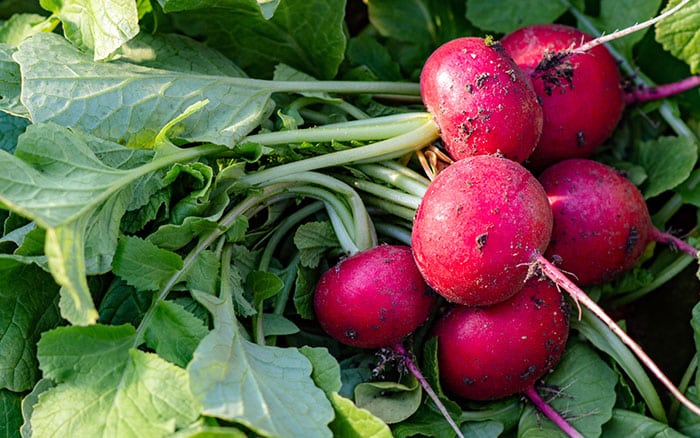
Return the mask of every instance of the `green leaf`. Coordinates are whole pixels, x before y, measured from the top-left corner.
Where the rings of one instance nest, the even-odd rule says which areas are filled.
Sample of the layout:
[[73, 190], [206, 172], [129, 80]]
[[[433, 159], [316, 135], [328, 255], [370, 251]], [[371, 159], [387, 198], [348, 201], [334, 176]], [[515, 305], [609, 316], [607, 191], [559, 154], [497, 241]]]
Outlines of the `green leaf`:
[[[676, 424], [678, 431], [688, 436], [696, 436], [700, 435], [700, 417], [696, 414], [684, 406], [681, 406], [679, 412]], [[700, 402], [700, 398], [698, 394], [697, 386], [690, 386], [686, 392], [686, 395], [690, 401], [698, 405]]]
[[643, 142], [638, 146], [639, 164], [646, 170], [647, 178], [641, 188], [646, 199], [656, 196], [668, 190], [673, 189], [686, 180], [694, 168], [698, 156], [697, 147], [686, 137], [660, 137]]
[[422, 397], [422, 388], [414, 377], [409, 375], [407, 384], [403, 384], [390, 381], [369, 382], [361, 383], [355, 387], [354, 393], [356, 405], [361, 408], [365, 409], [389, 424], [398, 423], [406, 419], [415, 413], [421, 403]]
[[29, 122], [27, 119], [10, 115], [9, 113], [0, 112], [0, 150], [3, 150], [12, 153], [16, 147], [18, 138], [25, 130]]
[[327, 349], [322, 347], [316, 347], [302, 346], [299, 350], [303, 355], [307, 357], [312, 364], [313, 368], [312, 374], [312, 378], [317, 386], [322, 389], [328, 394], [339, 391], [342, 385], [340, 371], [340, 367], [335, 357], [331, 355]]
[[64, 34], [69, 40], [82, 49], [93, 51], [95, 60], [101, 60], [105, 59], [123, 44], [139, 33], [138, 16], [136, 4], [133, 0], [41, 0], [41, 6], [50, 11], [61, 20]]
[[31, 437], [33, 436], [31, 424], [30, 420], [34, 407], [38, 402], [41, 394], [54, 387], [56, 385], [49, 379], [43, 378], [38, 381], [34, 387], [24, 398], [22, 402], [22, 415], [24, 422], [20, 430], [22, 437]]
[[[555, 393], [544, 397], [552, 407], [561, 413], [566, 413], [569, 423], [584, 436], [600, 436], [602, 425], [611, 419], [616, 398], [615, 387], [617, 375], [590, 347], [582, 343], [573, 343], [568, 346], [554, 371], [545, 378], [546, 385], [560, 388], [561, 393]], [[520, 420], [518, 437], [531, 437], [560, 436], [562, 431], [550, 421], [542, 419], [535, 407], [528, 406]]]
[[35, 264], [27, 263], [20, 258], [7, 255], [0, 255], [0, 352], [0, 387], [19, 392], [31, 389], [39, 378], [38, 363], [36, 357], [36, 344], [42, 332], [59, 324], [61, 320], [58, 311], [58, 287], [49, 274]]
[[565, 2], [541, 0], [515, 0], [499, 1], [497, 8], [492, 0], [467, 0], [467, 18], [476, 26], [483, 30], [501, 33], [508, 33], [522, 27], [533, 24], [553, 22], [567, 11]]
[[235, 8], [242, 5], [252, 8], [258, 6], [265, 19], [271, 18], [280, 0], [269, 0], [265, 1], [249, 0], [200, 0], [196, 1], [190, 0], [157, 0], [166, 13], [199, 9], [220, 8]]
[[8, 113], [12, 115], [24, 117], [28, 115], [27, 110], [20, 101], [21, 85], [21, 74], [19, 65], [12, 59], [13, 54], [15, 53], [16, 49], [8, 44], [0, 43], [0, 89], [2, 92], [0, 95], [0, 110]]
[[425, 48], [433, 48], [455, 37], [469, 34], [474, 31], [465, 18], [465, 1], [451, 0], [447, 3], [443, 0], [371, 0], [367, 2], [370, 22], [383, 36], [406, 43], [416, 44]]
[[5, 389], [0, 389], [0, 437], [19, 437], [19, 431], [22, 424], [22, 417], [21, 408], [22, 396], [21, 394], [12, 392]]
[[0, 42], [9, 44], [13, 46], [17, 46], [24, 40], [30, 36], [40, 32], [50, 32], [57, 26], [57, 20], [53, 18], [48, 18], [38, 14], [13, 14], [6, 22], [0, 26]]
[[[600, 13], [598, 17], [590, 18], [600, 31], [606, 34], [629, 27], [653, 17], [659, 9], [662, 0], [601, 0]], [[632, 49], [644, 36], [648, 29], [644, 29], [633, 33], [622, 38], [616, 39], [610, 43], [628, 59], [632, 59]]]
[[153, 301], [153, 293], [150, 291], [140, 291], [129, 285], [123, 280], [118, 277], [116, 277], [108, 287], [99, 305], [99, 318], [98, 322], [105, 324], [118, 325], [128, 323], [136, 327]]
[[60, 435], [65, 436], [118, 436], [123, 437], [164, 436], [174, 432], [175, 428], [186, 426], [197, 418], [199, 409], [190, 392], [187, 373], [157, 356], [134, 349], [136, 331], [130, 326], [106, 326], [94, 325], [86, 327], [64, 327], [45, 333], [38, 344], [38, 357], [45, 376], [57, 382], [56, 386], [42, 393], [31, 415], [31, 425], [34, 436]]
[[[151, 68], [118, 61], [97, 63], [56, 34], [39, 34], [21, 44], [14, 56], [22, 71], [22, 97], [34, 123], [49, 121], [83, 130], [101, 138], [123, 144], [150, 148], [161, 129], [196, 102], [208, 101], [206, 106], [175, 125], [170, 132], [173, 137], [193, 141], [209, 142], [231, 146], [257, 126], [266, 115], [269, 108], [271, 91], [258, 82], [229, 76], [204, 75], [197, 71], [185, 72]], [[65, 86], [66, 81], [71, 83], [70, 87]]]
[[133, 39], [122, 46], [112, 59], [139, 65], [156, 69], [187, 73], [198, 73], [215, 76], [246, 77], [246, 73], [220, 52], [200, 42], [186, 36], [177, 34], [155, 34], [141, 33]]
[[602, 438], [628, 437], [635, 436], [635, 437], [672, 438], [682, 438], [686, 436], [673, 429], [668, 425], [657, 421], [641, 414], [627, 410], [615, 409], [611, 420], [604, 425]]
[[319, 265], [322, 258], [328, 250], [339, 246], [337, 237], [330, 222], [326, 221], [322, 222], [308, 222], [298, 227], [294, 235], [294, 242], [300, 253], [302, 267], [315, 268]]
[[351, 438], [389, 438], [393, 436], [391, 430], [387, 424], [367, 410], [359, 408], [350, 400], [341, 396], [336, 393], [332, 393], [329, 397], [337, 415], [330, 426], [335, 436]]
[[295, 280], [295, 284], [293, 300], [294, 306], [297, 314], [304, 319], [313, 319], [315, 315], [313, 307], [313, 296], [317, 282], [320, 277], [321, 273], [316, 269], [307, 268], [302, 266], [297, 266], [297, 275]]
[[334, 436], [353, 438], [374, 437], [378, 438], [391, 437], [391, 430], [384, 422], [365, 409], [358, 408], [352, 401], [338, 394], [342, 385], [340, 368], [336, 359], [330, 354], [326, 348], [304, 346], [298, 350], [309, 359], [313, 366], [312, 377], [316, 385], [325, 391], [335, 411], [335, 417], [330, 426]]
[[180, 430], [169, 437], [172, 438], [245, 438], [249, 436], [244, 431], [232, 427], [204, 426], [198, 424], [185, 429]]
[[184, 367], [189, 363], [195, 350], [199, 343], [208, 333], [208, 329], [201, 320], [174, 302], [161, 300], [156, 303], [152, 319], [145, 332], [145, 343], [161, 357], [179, 366]]
[[[118, 169], [105, 165], [91, 149], [91, 145], [104, 143], [104, 141], [52, 124], [32, 124], [21, 137], [14, 156], [0, 150], [0, 179], [3, 189], [0, 193], [0, 201], [11, 210], [34, 221], [46, 230], [45, 251], [51, 271], [57, 283], [62, 286], [61, 314], [73, 324], [88, 324], [96, 322], [97, 316], [85, 278], [86, 273], [101, 273], [109, 270], [116, 247], [120, 221], [128, 206], [150, 190], [140, 187], [140, 181], [154, 182], [151, 178], [159, 169], [167, 167], [178, 161], [186, 161], [197, 156], [197, 149], [178, 150], [132, 169]], [[106, 153], [108, 157], [116, 158], [114, 153]]]
[[128, 236], [122, 236], [119, 240], [113, 261], [113, 272], [124, 280], [130, 285], [140, 290], [147, 290], [156, 291], [161, 289], [177, 271], [181, 270], [183, 266], [182, 258], [178, 254], [157, 247], [151, 243], [138, 237]]
[[316, 386], [311, 378], [312, 367], [307, 358], [294, 348], [282, 348], [255, 344], [242, 337], [233, 311], [232, 298], [228, 295], [221, 299], [194, 291], [194, 296], [213, 314], [214, 328], [201, 342], [188, 366], [192, 391], [203, 407], [203, 414], [243, 424], [260, 434], [280, 436], [331, 436], [328, 424], [333, 418], [333, 410], [323, 391]]
[[284, 287], [284, 283], [278, 276], [270, 272], [264, 271], [253, 271], [248, 274], [246, 278], [246, 288], [251, 291], [254, 298], [254, 306], [257, 308], [263, 301], [276, 295]]
[[[662, 44], [663, 48], [689, 65], [692, 74], [696, 74], [700, 73], [700, 3], [696, 2], [690, 2], [667, 19], [663, 20], [656, 25], [655, 37], [658, 42]], [[664, 9], [666, 11], [672, 8], [680, 2], [680, 0], [670, 0]]]
[[[281, 0], [268, 20], [261, 13], [259, 2], [238, 0], [217, 2], [217, 8], [198, 9], [176, 14], [177, 22], [184, 33], [206, 41], [209, 45], [222, 51], [253, 77], [271, 77], [274, 67], [282, 62], [319, 79], [330, 79], [335, 76], [343, 59], [346, 43], [343, 25], [345, 0]], [[194, 3], [189, 2], [189, 10]], [[185, 0], [177, 2], [186, 4]], [[205, 4], [210, 2], [196, 2]]]

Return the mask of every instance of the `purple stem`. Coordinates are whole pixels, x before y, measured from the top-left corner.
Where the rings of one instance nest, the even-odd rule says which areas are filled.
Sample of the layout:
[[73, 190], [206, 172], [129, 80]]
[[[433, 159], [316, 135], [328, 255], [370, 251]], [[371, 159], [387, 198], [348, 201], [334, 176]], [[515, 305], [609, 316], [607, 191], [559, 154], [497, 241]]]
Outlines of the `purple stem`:
[[545, 401], [535, 389], [534, 385], [527, 388], [524, 393], [531, 402], [547, 417], [571, 438], [583, 438], [583, 435], [581, 434], [570, 424], [552, 407]]
[[401, 343], [397, 343], [390, 348], [402, 358], [404, 364], [418, 381], [437, 407], [459, 438], [464, 438], [463, 434], [452, 418], [447, 409], [441, 401], [413, 360], [411, 355], [407, 351]]
[[672, 382], [661, 370], [658, 366], [648, 355], [639, 344], [634, 341], [605, 311], [580, 288], [555, 266], [538, 252], [533, 254], [533, 262], [536, 263], [544, 275], [551, 279], [559, 287], [566, 291], [578, 306], [583, 306], [589, 310], [609, 327], [613, 332], [637, 357], [668, 390], [678, 401], [695, 414], [700, 416], [700, 407], [688, 399]]
[[700, 75], [694, 75], [673, 83], [655, 86], [640, 86], [625, 93], [625, 100], [627, 104], [632, 104], [657, 100], [663, 99], [687, 91], [700, 85]]
[[670, 234], [671, 233], [664, 232], [656, 228], [653, 228], [652, 233], [652, 238], [657, 242], [665, 244], [670, 246], [671, 248], [679, 250], [691, 256], [697, 260], [698, 258], [698, 250], [683, 240], [676, 237]]

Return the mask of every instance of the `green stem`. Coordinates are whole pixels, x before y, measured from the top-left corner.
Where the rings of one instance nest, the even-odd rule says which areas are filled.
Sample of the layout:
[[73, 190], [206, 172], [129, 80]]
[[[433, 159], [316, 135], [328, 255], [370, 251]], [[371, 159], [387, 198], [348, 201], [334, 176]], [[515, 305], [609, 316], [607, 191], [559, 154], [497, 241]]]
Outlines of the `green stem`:
[[438, 129], [431, 117], [427, 116], [419, 127], [405, 133], [374, 143], [356, 148], [333, 152], [280, 165], [243, 176], [237, 181], [240, 183], [255, 186], [270, 180], [294, 173], [350, 164], [371, 159], [380, 161], [398, 153], [403, 154], [416, 150], [434, 141], [439, 135]]
[[356, 119], [368, 119], [369, 117], [367, 114], [348, 102], [342, 99], [325, 99], [321, 98], [305, 96], [295, 100], [289, 105], [289, 109], [301, 112], [302, 109], [310, 105], [320, 103], [334, 106], [349, 115]]
[[272, 145], [307, 142], [356, 141], [381, 140], [409, 132], [422, 126], [430, 117], [428, 113], [414, 112], [374, 118], [327, 124], [322, 126], [281, 131], [268, 132], [250, 135], [244, 138], [240, 143], [249, 142], [259, 143], [265, 145]]
[[300, 254], [298, 251], [289, 263], [286, 272], [288, 273], [283, 280], [284, 282], [284, 287], [276, 296], [277, 300], [276, 300], [273, 312], [277, 315], [282, 315], [289, 299], [293, 285], [293, 281], [297, 274], [297, 268], [300, 262]]
[[618, 307], [630, 303], [655, 290], [676, 276], [696, 260], [693, 257], [686, 254], [682, 254], [670, 264], [656, 275], [653, 281], [647, 285], [625, 295], [610, 301], [610, 307]]
[[184, 259], [182, 268], [172, 275], [158, 293], [136, 329], [134, 347], [136, 347], [142, 343], [144, 334], [152, 319], [156, 308], [155, 304], [166, 299], [168, 295], [177, 283], [181, 281], [182, 277], [193, 265], [200, 254], [209, 247], [227, 231], [240, 216], [256, 211], [262, 206], [275, 202], [288, 188], [289, 184], [283, 183], [265, 187], [261, 190], [245, 198], [220, 219], [218, 226], [200, 239], [196, 246], [192, 249]]
[[421, 202], [421, 198], [406, 193], [401, 191], [390, 188], [386, 186], [362, 179], [351, 177], [337, 176], [355, 188], [373, 195], [377, 198], [385, 199], [398, 205], [415, 210]]
[[420, 96], [420, 87], [419, 83], [403, 82], [377, 81], [294, 81], [262, 80], [246, 78], [227, 78], [227, 81], [235, 83], [240, 82], [242, 86], [249, 87], [257, 87], [270, 90], [274, 92], [289, 92], [293, 93], [314, 92], [323, 92], [345, 94], [390, 94], [414, 96]]
[[[698, 367], [698, 357], [697, 352], [691, 360], [679, 384], [679, 389], [684, 392], [685, 392], [694, 378], [696, 374]], [[677, 399], [673, 399], [669, 408], [669, 420], [672, 425], [676, 423], [677, 418], [680, 408], [680, 403]]]
[[261, 271], [268, 271], [272, 257], [275, 251], [281, 242], [290, 230], [308, 217], [316, 213], [324, 208], [324, 204], [319, 201], [310, 204], [296, 211], [287, 217], [283, 219], [281, 223], [276, 227], [274, 232], [270, 236], [267, 244], [260, 258], [258, 269]]
[[[267, 183], [291, 182], [313, 184], [321, 187], [311, 187], [306, 185], [289, 187], [292, 192], [314, 196], [327, 202], [332, 207], [329, 211], [332, 220], [334, 213], [339, 215], [344, 227], [348, 231], [357, 249], [352, 251], [348, 254], [353, 254], [359, 250], [368, 249], [376, 245], [376, 237], [371, 220], [362, 199], [352, 187], [337, 179], [321, 173], [308, 171], [285, 175], [270, 179]], [[341, 194], [347, 201], [350, 209], [349, 211], [336, 195]]]
[[412, 242], [411, 239], [411, 232], [410, 228], [392, 223], [382, 222], [376, 221], [374, 222], [377, 233], [394, 239], [401, 243], [405, 245], [410, 246]]
[[363, 195], [363, 199], [368, 206], [376, 207], [385, 212], [406, 220], [412, 221], [415, 215], [415, 209], [402, 206], [389, 201], [385, 198], [378, 197], [368, 194]]
[[430, 181], [416, 172], [394, 161], [384, 161], [384, 162], [369, 164], [363, 164], [354, 166], [359, 170], [369, 176], [398, 188], [418, 198], [422, 198], [426, 191]]

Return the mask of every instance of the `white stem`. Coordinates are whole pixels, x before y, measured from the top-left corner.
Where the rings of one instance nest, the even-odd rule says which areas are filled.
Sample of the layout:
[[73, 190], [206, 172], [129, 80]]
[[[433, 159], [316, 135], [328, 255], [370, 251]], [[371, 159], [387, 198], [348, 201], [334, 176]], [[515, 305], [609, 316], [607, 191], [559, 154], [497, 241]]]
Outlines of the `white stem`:
[[608, 35], [603, 35], [584, 44], [575, 49], [570, 53], [574, 54], [579, 54], [587, 52], [595, 47], [628, 35], [651, 26], [671, 15], [687, 4], [691, 0], [682, 0], [679, 4], [665, 12], [655, 17], [643, 22], [612, 33]]

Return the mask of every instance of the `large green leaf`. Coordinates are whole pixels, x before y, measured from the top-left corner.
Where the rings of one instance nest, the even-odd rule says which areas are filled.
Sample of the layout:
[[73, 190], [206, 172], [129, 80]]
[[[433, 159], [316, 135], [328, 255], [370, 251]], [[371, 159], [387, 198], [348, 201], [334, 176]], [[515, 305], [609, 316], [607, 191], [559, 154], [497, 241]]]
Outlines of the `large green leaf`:
[[21, 81], [21, 75], [19, 65], [11, 58], [16, 49], [8, 44], [0, 43], [0, 91], [0, 110], [13, 115], [22, 116], [27, 116], [27, 109], [20, 103]]
[[195, 297], [212, 313], [214, 320], [214, 330], [203, 339], [188, 367], [192, 392], [203, 407], [204, 414], [243, 424], [263, 435], [312, 437], [332, 436], [328, 425], [334, 416], [332, 406], [322, 390], [315, 385], [311, 377], [312, 367], [308, 359], [295, 348], [283, 348], [259, 345], [246, 340], [241, 334], [234, 313], [232, 299], [229, 293], [222, 299], [194, 291]]
[[[691, 73], [696, 74], [700, 73], [700, 2], [691, 2], [670, 17], [660, 22], [656, 25], [656, 40], [668, 51], [678, 58], [686, 62], [690, 67]], [[670, 0], [667, 5], [664, 11], [671, 9], [681, 1], [679, 0]]]
[[[179, 161], [189, 161], [201, 153], [195, 149], [173, 149], [139, 166], [123, 169], [108, 166], [90, 147], [104, 145], [104, 141], [53, 124], [29, 125], [13, 156], [0, 150], [0, 203], [15, 212], [35, 221], [46, 230], [45, 250], [52, 273], [58, 284], [62, 286], [60, 307], [63, 316], [74, 324], [93, 324], [97, 317], [85, 277], [89, 273], [100, 273], [109, 269], [116, 246], [120, 220], [129, 206], [143, 202], [141, 198], [159, 187], [157, 171]], [[113, 145], [113, 150], [103, 146], [98, 152], [108, 162], [130, 163], [134, 157], [131, 153], [120, 154], [115, 149], [126, 149], [118, 145]], [[144, 180], [150, 183], [141, 185]]]
[[659, 195], [665, 191], [673, 189], [687, 179], [697, 162], [698, 146], [694, 144], [686, 137], [661, 137], [640, 143], [638, 147], [640, 164], [647, 171], [647, 178], [641, 188], [645, 198], [649, 198]]
[[[271, 17], [266, 19], [256, 1], [216, 1], [217, 10], [212, 8], [191, 10], [177, 14], [178, 25], [184, 33], [206, 40], [209, 45], [222, 51], [252, 76], [270, 78], [275, 66], [280, 63], [287, 64], [320, 79], [330, 79], [335, 76], [343, 59], [346, 43], [343, 23], [345, 0], [280, 0]], [[210, 5], [214, 2], [196, 2]]]
[[614, 409], [612, 419], [604, 425], [602, 438], [631, 437], [676, 438], [683, 438], [691, 435], [685, 435], [675, 430], [667, 424], [662, 423], [638, 413], [619, 409]]
[[22, 398], [21, 394], [12, 392], [4, 389], [0, 389], [0, 437], [14, 438], [19, 436], [19, 431], [22, 424], [21, 406]]
[[58, 287], [49, 274], [36, 265], [26, 262], [22, 258], [8, 255], [0, 255], [0, 352], [0, 387], [19, 392], [27, 390], [34, 386], [39, 377], [38, 363], [36, 359], [36, 344], [42, 332], [59, 324], [60, 320], [58, 309]]
[[102, 60], [106, 58], [124, 43], [139, 33], [138, 13], [136, 3], [132, 0], [41, 0], [41, 6], [50, 11], [61, 20], [65, 36], [81, 49], [93, 51], [94, 60]]
[[27, 108], [34, 123], [49, 121], [78, 129], [117, 143], [142, 147], [151, 147], [157, 135], [164, 127], [197, 102], [209, 102], [202, 109], [175, 124], [170, 131], [171, 137], [231, 145], [255, 128], [266, 115], [269, 108], [271, 91], [263, 84], [235, 77], [202, 74], [198, 71], [185, 72], [151, 68], [120, 61], [98, 63], [56, 34], [39, 34], [22, 43], [13, 57], [20, 65], [22, 76], [22, 102]]
[[95, 325], [86, 327], [64, 327], [45, 333], [38, 344], [38, 357], [45, 376], [55, 381], [57, 385], [41, 394], [31, 414], [31, 425], [34, 436], [155, 437], [168, 435], [178, 427], [186, 426], [198, 417], [199, 407], [189, 391], [188, 375], [186, 371], [167, 362], [155, 355], [134, 349], [136, 332], [132, 326], [107, 326]]
[[[654, 16], [658, 10], [662, 0], [602, 0], [600, 6], [600, 12], [598, 16], [590, 18], [600, 32], [607, 34], [626, 28], [648, 19]], [[610, 43], [622, 53], [627, 59], [631, 59], [632, 51], [633, 47], [643, 38], [647, 29], [644, 29], [615, 40]]]
[[[602, 425], [611, 419], [616, 399], [615, 387], [617, 375], [590, 347], [582, 343], [574, 343], [568, 347], [554, 371], [546, 377], [545, 382], [548, 386], [560, 388], [560, 393], [555, 393], [548, 402], [558, 412], [565, 413], [571, 425], [584, 436], [600, 436]], [[518, 437], [550, 437], [561, 436], [561, 430], [550, 421], [543, 421], [536, 408], [529, 406], [521, 417], [518, 432]]]
[[281, 0], [266, 0], [262, 1], [252, 0], [158, 0], [164, 11], [168, 13], [172, 12], [183, 11], [198, 9], [221, 8], [235, 8], [240, 5], [247, 6], [253, 8], [258, 6], [263, 16], [267, 19], [271, 18], [274, 12]]
[[542, 0], [514, 0], [500, 1], [497, 8], [492, 0], [467, 0], [467, 18], [476, 26], [487, 31], [503, 33], [508, 33], [526, 25], [552, 22], [565, 13], [568, 7], [565, 2]]

